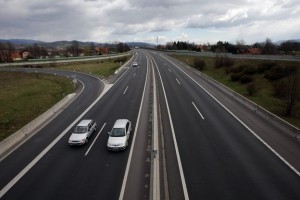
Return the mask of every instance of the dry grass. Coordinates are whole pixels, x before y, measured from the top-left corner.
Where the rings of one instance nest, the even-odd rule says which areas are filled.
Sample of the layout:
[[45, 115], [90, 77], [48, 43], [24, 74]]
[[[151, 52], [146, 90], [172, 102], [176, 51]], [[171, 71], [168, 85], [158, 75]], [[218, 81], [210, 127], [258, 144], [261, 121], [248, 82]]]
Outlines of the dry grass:
[[[249, 99], [273, 113], [278, 116], [284, 119], [295, 126], [300, 127], [300, 102], [298, 103], [293, 116], [285, 117], [285, 102], [280, 99], [276, 98], [272, 95], [273, 91], [272, 81], [270, 81], [264, 78], [263, 75], [259, 74], [254, 75], [254, 81], [256, 86], [258, 90], [254, 95], [250, 96], [247, 93], [246, 88], [246, 84], [242, 84], [239, 82], [232, 82], [229, 74], [227, 74], [224, 67], [220, 68], [214, 68], [215, 58], [211, 57], [200, 57], [206, 62], [206, 66], [203, 72], [204, 73], [235, 91]], [[234, 66], [247, 65], [251, 66], [256, 67], [268, 61], [256, 60], [234, 59]], [[192, 66], [194, 62], [195, 56], [189, 56], [173, 55], [175, 58]], [[281, 66], [289, 66], [300, 67], [299, 62], [285, 61], [271, 61], [276, 63]]]

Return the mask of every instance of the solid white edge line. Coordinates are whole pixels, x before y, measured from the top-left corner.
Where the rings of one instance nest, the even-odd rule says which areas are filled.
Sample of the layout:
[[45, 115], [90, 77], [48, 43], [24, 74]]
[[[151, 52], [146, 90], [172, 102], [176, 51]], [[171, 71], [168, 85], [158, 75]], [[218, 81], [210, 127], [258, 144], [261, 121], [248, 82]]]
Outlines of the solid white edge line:
[[65, 129], [62, 133], [45, 148], [37, 157], [33, 160], [17, 175], [3, 188], [1, 189], [0, 194], [0, 199], [26, 174], [47, 152], [66, 134], [87, 112], [101, 99], [104, 94], [104, 92], [102, 92], [98, 98], [81, 114], [78, 118]]
[[138, 115], [136, 123], [136, 125], [133, 138], [132, 143], [130, 150], [128, 159], [125, 172], [119, 197], [119, 200], [122, 200], [124, 196], [126, 184], [128, 176], [130, 166], [133, 152], [135, 142], [137, 131], [139, 124], [140, 117], [143, 103], [144, 101], [145, 93], [148, 77], [148, 65], [147, 63], [147, 68], [146, 77], [145, 81], [143, 94], [142, 96], [142, 100], [140, 106]]
[[299, 176], [300, 176], [300, 172], [295, 168], [287, 161], [278, 153], [270, 146], [261, 138], [251, 129], [236, 116], [227, 108], [211, 94], [204, 88], [198, 83], [196, 81], [173, 62], [167, 58], [165, 56], [165, 60], [166, 59], [170, 62], [187, 76], [201, 88], [210, 96], [221, 106], [230, 114], [239, 122], [251, 133], [261, 142], [272, 152], [282, 161], [295, 173]]
[[106, 124], [106, 122], [105, 122], [102, 127], [98, 133], [96, 137], [90, 146], [85, 154], [86, 157], [93, 146], [98, 137], [102, 131]]
[[204, 120], [204, 117], [203, 116], [197, 107], [194, 103], [193, 101], [192, 103], [194, 107], [197, 111], [203, 120]]
[[178, 165], [181, 179], [184, 196], [185, 200], [188, 200], [189, 198], [186, 184], [185, 180], [184, 175], [182, 164], [179, 151], [175, 134], [175, 132], [172, 120], [170, 111], [166, 94], [164, 87], [164, 86], [160, 72], [157, 66], [156, 66], [160, 79], [162, 86], [163, 91], [165, 100], [166, 100], [166, 105], [170, 122], [171, 129], [174, 143], [176, 155], [177, 157]]

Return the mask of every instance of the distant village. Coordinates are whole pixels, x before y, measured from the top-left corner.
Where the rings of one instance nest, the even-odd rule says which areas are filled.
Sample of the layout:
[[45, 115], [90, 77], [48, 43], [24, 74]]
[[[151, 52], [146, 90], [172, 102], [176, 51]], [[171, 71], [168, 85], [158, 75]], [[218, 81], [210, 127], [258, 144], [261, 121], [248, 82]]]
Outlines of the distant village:
[[17, 42], [0, 40], [0, 63], [23, 61], [31, 59], [45, 59], [69, 57], [76, 57], [93, 56], [126, 52], [133, 48], [149, 48], [161, 50], [186, 51], [208, 52], [221, 53], [244, 54], [250, 54], [257, 55], [261, 54], [266, 55], [300, 55], [300, 40], [290, 40], [279, 43], [273, 43], [269, 38], [264, 42], [256, 43], [252, 45], [246, 45], [243, 41], [239, 41], [235, 44], [220, 41], [215, 44], [200, 44], [202, 45], [180, 41], [175, 42], [170, 42], [164, 45], [155, 45], [144, 43], [122, 43], [116, 42], [112, 44], [102, 44], [90, 42], [68, 41], [62, 41], [49, 43], [43, 42], [34, 42], [30, 44], [23, 44], [19, 41]]
[[51, 59], [69, 57], [74, 57], [95, 56], [108, 54], [121, 53], [129, 51], [130, 47], [126, 44], [122, 43], [108, 44], [97, 44], [90, 42], [86, 42], [70, 41], [72, 42], [62, 41], [64, 42], [45, 43], [21, 44], [22, 43], [14, 44], [11, 42], [0, 42], [0, 63], [15, 62], [20, 61], [24, 61], [32, 59]]

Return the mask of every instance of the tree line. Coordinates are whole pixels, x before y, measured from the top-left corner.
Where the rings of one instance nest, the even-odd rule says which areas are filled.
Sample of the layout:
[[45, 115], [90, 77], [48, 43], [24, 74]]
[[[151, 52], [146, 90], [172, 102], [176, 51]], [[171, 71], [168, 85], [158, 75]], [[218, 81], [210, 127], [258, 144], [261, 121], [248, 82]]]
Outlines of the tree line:
[[[231, 53], [235, 54], [244, 53], [249, 53], [247, 49], [258, 49], [260, 54], [270, 55], [283, 54], [295, 55], [295, 53], [300, 51], [300, 42], [296, 41], [286, 41], [279, 44], [276, 44], [271, 41], [272, 40], [267, 38], [264, 42], [257, 42], [251, 45], [246, 45], [243, 40], [238, 41], [234, 44], [227, 42], [219, 41], [215, 44], [210, 44], [198, 45], [194, 43], [190, 43], [185, 41], [170, 42], [165, 45], [161, 45], [157, 46], [158, 49], [173, 50], [202, 51], [207, 51], [219, 53]], [[28, 59], [47, 58], [45, 57], [53, 58], [54, 56], [69, 57], [77, 57], [81, 55], [88, 56], [92, 56], [101, 54], [102, 53], [96, 50], [100, 46], [93, 43], [89, 43], [89, 45], [82, 46], [78, 41], [74, 40], [71, 44], [64, 48], [60, 49], [53, 47], [46, 47], [40, 44], [35, 44], [25, 47], [21, 49], [17, 49], [13, 44], [9, 42], [3, 43], [0, 42], [0, 62], [13, 62], [13, 54], [19, 52], [26, 51], [30, 52], [27, 58]], [[106, 49], [105, 53], [121, 53], [129, 51], [130, 47], [125, 43], [120, 43], [109, 44], [105, 44], [100, 47]]]
[[94, 43], [89, 43], [89, 45], [82, 45], [76, 40], [70, 42], [72, 43], [64, 48], [60, 48], [45, 46], [41, 44], [34, 43], [33, 45], [29, 45], [21, 48], [16, 47], [10, 42], [0, 42], [0, 61], [5, 63], [14, 61], [15, 54], [20, 54], [17, 56], [22, 57], [22, 52], [26, 51], [30, 53], [24, 59], [53, 58], [57, 56], [62, 57], [69, 57], [88, 56], [92, 56], [104, 54], [115, 53], [121, 53], [126, 52], [130, 50], [130, 48], [127, 44], [123, 43], [106, 44], [102, 45], [97, 45]]
[[203, 47], [205, 48], [204, 51], [209, 51], [217, 53], [233, 53], [231, 54], [247, 53], [247, 50], [251, 48], [255, 48], [259, 49], [260, 54], [269, 55], [284, 54], [288, 54], [292, 55], [296, 53], [294, 52], [300, 51], [300, 42], [291, 40], [283, 42], [279, 44], [275, 44], [268, 37], [264, 42], [257, 42], [251, 45], [246, 45], [243, 40], [238, 41], [234, 44], [227, 42], [219, 41], [215, 44], [198, 45], [194, 43], [189, 43], [185, 41], [170, 42], [165, 45], [160, 45], [157, 47], [158, 49], [173, 50], [184, 50], [199, 51], [203, 51]]

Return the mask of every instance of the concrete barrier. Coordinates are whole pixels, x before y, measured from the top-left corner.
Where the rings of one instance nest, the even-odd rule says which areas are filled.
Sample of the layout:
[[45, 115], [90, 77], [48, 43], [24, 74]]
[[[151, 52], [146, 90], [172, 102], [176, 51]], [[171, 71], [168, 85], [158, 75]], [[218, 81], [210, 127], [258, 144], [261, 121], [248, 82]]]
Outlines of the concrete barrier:
[[61, 112], [69, 103], [75, 97], [76, 93], [73, 93], [68, 95], [56, 104], [49, 109], [34, 120], [29, 123], [19, 130], [4, 140], [0, 142], [0, 158], [10, 151], [18, 145], [22, 143], [22, 141], [27, 139], [34, 135], [34, 134], [39, 127], [54, 116], [59, 112]]

